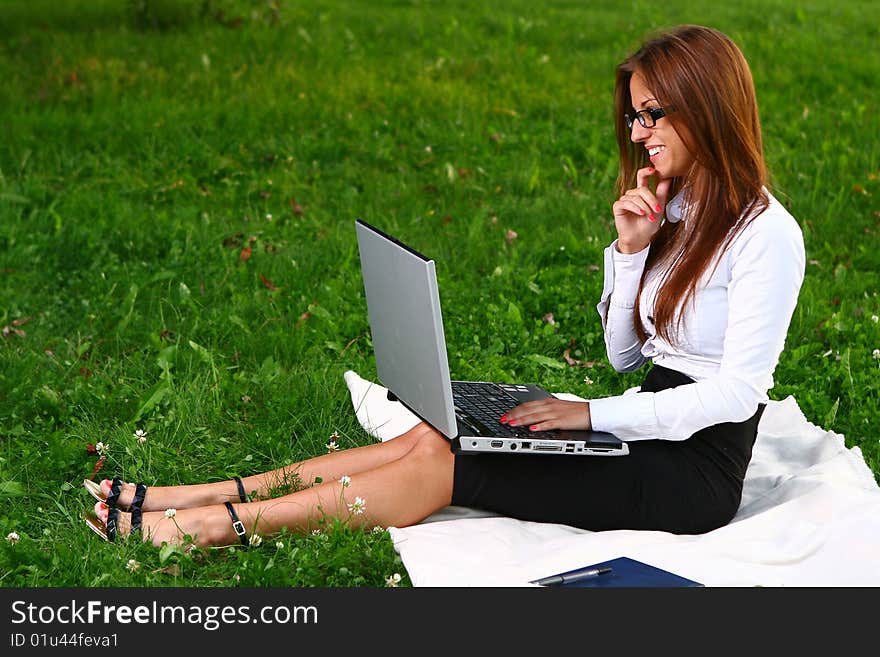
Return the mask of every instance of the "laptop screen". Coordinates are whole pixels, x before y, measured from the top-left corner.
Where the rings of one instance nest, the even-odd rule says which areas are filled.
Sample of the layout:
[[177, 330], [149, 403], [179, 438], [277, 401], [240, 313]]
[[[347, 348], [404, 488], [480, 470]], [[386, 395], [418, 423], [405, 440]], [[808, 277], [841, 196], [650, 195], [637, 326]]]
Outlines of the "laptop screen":
[[366, 300], [379, 381], [415, 413], [450, 439], [458, 435], [434, 262], [381, 231], [358, 219], [356, 228]]

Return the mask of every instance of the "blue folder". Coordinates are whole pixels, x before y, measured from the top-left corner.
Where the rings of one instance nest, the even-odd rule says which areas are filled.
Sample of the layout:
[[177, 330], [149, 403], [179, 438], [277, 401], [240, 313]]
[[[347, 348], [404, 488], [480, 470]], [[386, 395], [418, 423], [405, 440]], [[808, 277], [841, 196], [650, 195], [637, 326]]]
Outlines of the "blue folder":
[[[612, 571], [592, 578], [561, 584], [560, 587], [588, 587], [599, 588], [622, 587], [703, 587], [703, 584], [651, 565], [628, 557], [621, 557], [584, 567], [595, 568], [612, 567]], [[579, 568], [562, 574], [569, 574], [585, 569]]]

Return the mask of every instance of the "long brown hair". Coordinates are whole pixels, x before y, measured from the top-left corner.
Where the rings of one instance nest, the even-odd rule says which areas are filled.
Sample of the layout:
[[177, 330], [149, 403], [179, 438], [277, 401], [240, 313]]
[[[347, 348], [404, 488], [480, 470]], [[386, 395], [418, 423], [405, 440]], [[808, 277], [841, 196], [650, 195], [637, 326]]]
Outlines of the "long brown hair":
[[[652, 240], [645, 270], [665, 265], [652, 317], [659, 336], [672, 342], [673, 329], [679, 328], [685, 303], [693, 299], [697, 284], [715, 257], [748, 222], [768, 206], [767, 171], [763, 155], [762, 137], [753, 79], [744, 55], [729, 37], [711, 28], [686, 24], [655, 36], [616, 68], [615, 121], [620, 160], [617, 184], [618, 197], [636, 185], [636, 170], [650, 165], [645, 147], [632, 141], [623, 114], [633, 111], [630, 95], [630, 80], [637, 71], [661, 106], [674, 105], [675, 111], [666, 115], [695, 161], [685, 177], [673, 181], [669, 196], [685, 189], [686, 220], [676, 223], [664, 222]], [[647, 337], [636, 302], [634, 310], [635, 329], [642, 340]], [[646, 279], [643, 273], [639, 296]]]

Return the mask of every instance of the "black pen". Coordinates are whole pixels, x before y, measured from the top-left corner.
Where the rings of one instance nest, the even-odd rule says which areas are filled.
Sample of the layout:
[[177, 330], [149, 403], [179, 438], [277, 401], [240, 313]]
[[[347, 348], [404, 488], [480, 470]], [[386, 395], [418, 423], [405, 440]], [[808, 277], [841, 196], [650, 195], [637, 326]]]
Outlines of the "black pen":
[[543, 586], [552, 586], [575, 582], [599, 576], [613, 571], [611, 567], [602, 567], [600, 568], [594, 568], [572, 572], [567, 574], [563, 574], [550, 576], [531, 581], [531, 583]]

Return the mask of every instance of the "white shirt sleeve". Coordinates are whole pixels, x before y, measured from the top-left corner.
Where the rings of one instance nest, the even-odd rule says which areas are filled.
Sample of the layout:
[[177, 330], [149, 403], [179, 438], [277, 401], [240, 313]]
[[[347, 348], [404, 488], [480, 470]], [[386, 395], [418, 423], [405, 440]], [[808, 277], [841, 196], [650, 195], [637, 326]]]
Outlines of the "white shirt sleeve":
[[603, 290], [600, 302], [596, 306], [601, 318], [607, 354], [611, 365], [616, 371], [624, 372], [636, 370], [645, 363], [646, 359], [641, 352], [642, 343], [637, 336], [633, 323], [633, 314], [640, 281], [647, 258], [649, 247], [633, 254], [622, 254], [617, 249], [617, 239], [604, 251], [604, 279]]
[[[727, 293], [728, 314], [723, 342], [723, 353], [716, 373], [686, 385], [653, 393], [632, 391], [623, 395], [591, 400], [590, 407], [593, 429], [612, 432], [624, 440], [654, 439], [684, 440], [700, 429], [723, 422], [738, 422], [748, 419], [756, 410], [759, 403], [767, 400], [767, 392], [773, 385], [773, 373], [780, 357], [804, 276], [805, 256], [802, 232], [794, 219], [786, 213], [768, 213], [755, 219], [729, 246], [730, 278]], [[609, 315], [614, 306], [612, 293]], [[712, 308], [703, 308], [701, 312], [712, 312]]]

